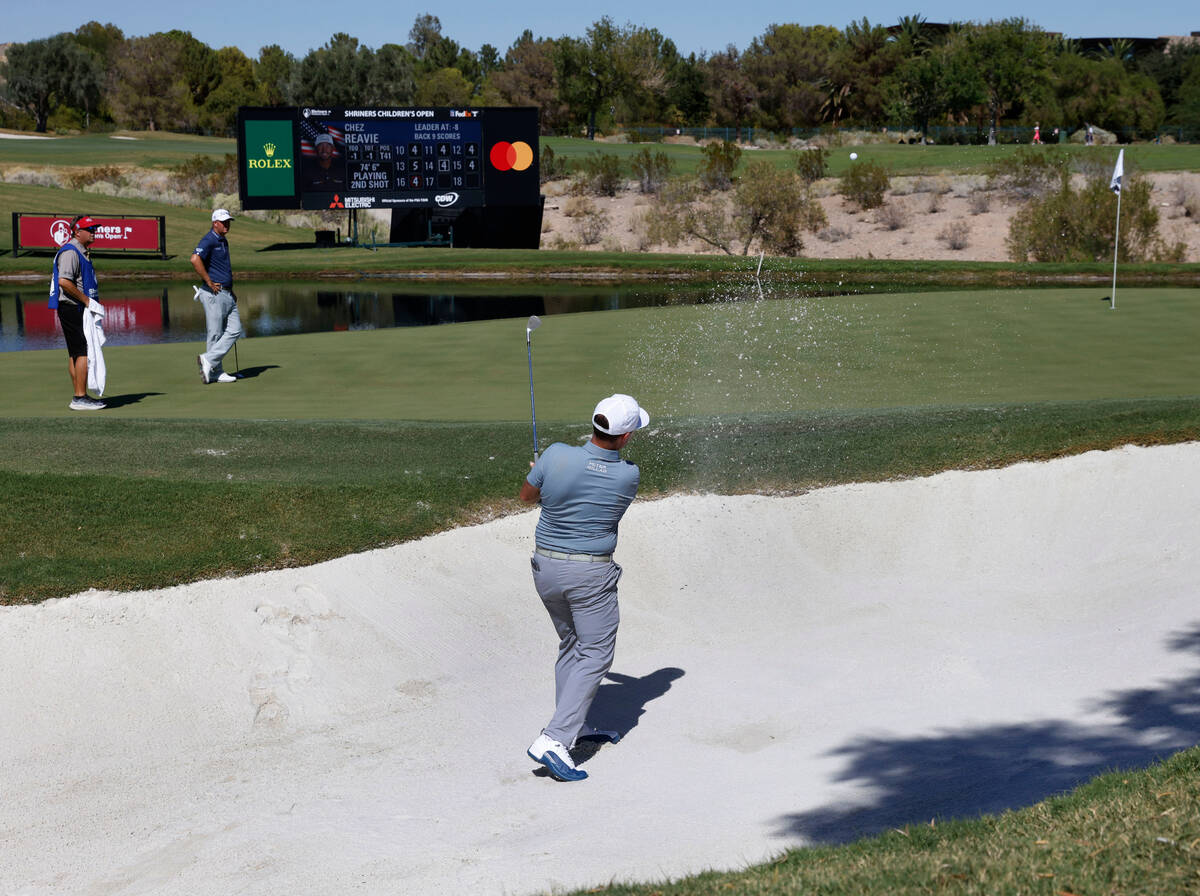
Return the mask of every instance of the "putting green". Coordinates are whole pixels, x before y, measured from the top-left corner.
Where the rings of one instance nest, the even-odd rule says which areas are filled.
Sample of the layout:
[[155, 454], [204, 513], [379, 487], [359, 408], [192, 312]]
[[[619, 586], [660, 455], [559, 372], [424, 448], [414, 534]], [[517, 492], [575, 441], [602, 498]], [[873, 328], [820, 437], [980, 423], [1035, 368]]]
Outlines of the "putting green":
[[[1118, 292], [1117, 310], [1110, 310], [1099, 289], [993, 290], [814, 298], [740, 299], [709, 304], [550, 316], [532, 338], [538, 420], [584, 420], [596, 397], [618, 390], [634, 393], [657, 418], [850, 409], [1187, 396], [1200, 393], [1194, 350], [1200, 342], [1200, 290], [1131, 288]], [[247, 378], [238, 384], [201, 386], [195, 359], [200, 343], [108, 348], [108, 417], [339, 420], [495, 421], [529, 418], [524, 319], [433, 327], [250, 338], [239, 344], [239, 360]], [[11, 417], [70, 415], [65, 350], [0, 353], [0, 415]]]

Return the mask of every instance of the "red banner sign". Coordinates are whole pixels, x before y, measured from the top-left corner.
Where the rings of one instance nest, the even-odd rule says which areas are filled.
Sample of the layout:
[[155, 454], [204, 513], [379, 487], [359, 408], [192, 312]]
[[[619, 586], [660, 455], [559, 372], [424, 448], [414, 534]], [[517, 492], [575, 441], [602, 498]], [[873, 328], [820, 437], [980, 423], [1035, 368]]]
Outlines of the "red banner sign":
[[[146, 332], [160, 335], [163, 328], [162, 300], [158, 299], [106, 299], [103, 302], [106, 313], [103, 320], [103, 325], [106, 335], [111, 336], [118, 333], [129, 333]], [[24, 327], [27, 333], [52, 333], [58, 329], [57, 311], [48, 309], [45, 301], [34, 301], [23, 304]]]
[[[93, 216], [98, 223], [91, 250], [119, 250], [162, 253], [166, 250], [163, 244], [164, 219], [160, 217], [109, 217]], [[50, 216], [14, 213], [14, 250], [56, 250], [71, 239], [71, 216]]]

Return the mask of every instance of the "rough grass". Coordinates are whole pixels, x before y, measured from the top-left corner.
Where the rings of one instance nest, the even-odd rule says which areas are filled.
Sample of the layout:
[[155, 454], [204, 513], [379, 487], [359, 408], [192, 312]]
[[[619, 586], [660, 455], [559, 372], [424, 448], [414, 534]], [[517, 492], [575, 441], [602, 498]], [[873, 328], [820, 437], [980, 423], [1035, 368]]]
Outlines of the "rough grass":
[[[306, 564], [419, 537], [456, 525], [519, 509], [515, 496], [531, 452], [530, 429], [523, 423], [456, 424], [104, 419], [0, 419], [0, 506], [5, 507], [5, 526], [0, 531], [0, 603], [26, 603], [94, 588], [121, 590], [166, 586], [220, 575]], [[980, 408], [908, 409], [856, 413], [834, 412], [740, 418], [663, 420], [632, 442], [627, 454], [642, 470], [644, 496], [682, 491], [797, 492], [828, 484], [919, 476], [950, 468], [979, 468], [1135, 443], [1175, 442], [1200, 438], [1200, 401], [1184, 400], [1097, 402]], [[542, 445], [554, 440], [576, 443], [588, 434], [583, 426], [540, 423]]]

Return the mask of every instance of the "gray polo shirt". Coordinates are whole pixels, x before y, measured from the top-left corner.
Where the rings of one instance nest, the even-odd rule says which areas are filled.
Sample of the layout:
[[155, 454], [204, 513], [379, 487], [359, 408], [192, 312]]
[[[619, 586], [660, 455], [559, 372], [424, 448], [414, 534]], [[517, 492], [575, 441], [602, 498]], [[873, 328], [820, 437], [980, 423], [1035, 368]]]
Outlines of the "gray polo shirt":
[[608, 554], [616, 549], [619, 522], [636, 495], [641, 474], [637, 466], [621, 459], [617, 451], [605, 449], [589, 442], [579, 448], [555, 442], [540, 456], [526, 480], [541, 491], [541, 513], [536, 529], [536, 545], [541, 548], [572, 553]]
[[[81, 292], [85, 292], [83, 284], [82, 266], [78, 255], [64, 246], [59, 252], [57, 259], [59, 279], [73, 282]], [[82, 304], [71, 297], [64, 291], [60, 291], [59, 302], [63, 304], [74, 305]], [[68, 245], [72, 245], [90, 259], [89, 251], [79, 243], [77, 239], [72, 239]]]

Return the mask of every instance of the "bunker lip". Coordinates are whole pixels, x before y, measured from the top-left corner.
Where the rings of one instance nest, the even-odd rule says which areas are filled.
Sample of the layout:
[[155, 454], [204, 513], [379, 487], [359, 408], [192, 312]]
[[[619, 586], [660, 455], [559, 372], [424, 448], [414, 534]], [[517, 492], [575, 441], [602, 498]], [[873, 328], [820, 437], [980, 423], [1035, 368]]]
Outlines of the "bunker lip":
[[[811, 842], [838, 842], [904, 825], [1031, 804], [1114, 767], [1138, 767], [1198, 741], [1200, 720], [1179, 710], [1193, 705], [1200, 621], [1193, 597], [1200, 570], [1200, 443], [1090, 453], [1053, 461], [903, 481], [824, 488], [793, 497], [693, 495], [634, 503], [621, 527], [622, 627], [616, 662], [588, 721], [621, 733], [621, 741], [576, 752], [590, 779], [567, 789], [539, 775], [524, 752], [553, 701], [553, 647], [528, 572], [535, 511], [313, 566], [138, 593], [90, 592], [33, 606], [0, 608], [3, 748], [0, 776], [7, 881], [21, 893], [81, 892], [135, 883], [166, 895], [225, 889], [252, 894], [337, 891], [352, 876], [374, 892], [534, 893], [740, 867]], [[585, 852], [561, 818], [585, 814], [595, 834]]]

